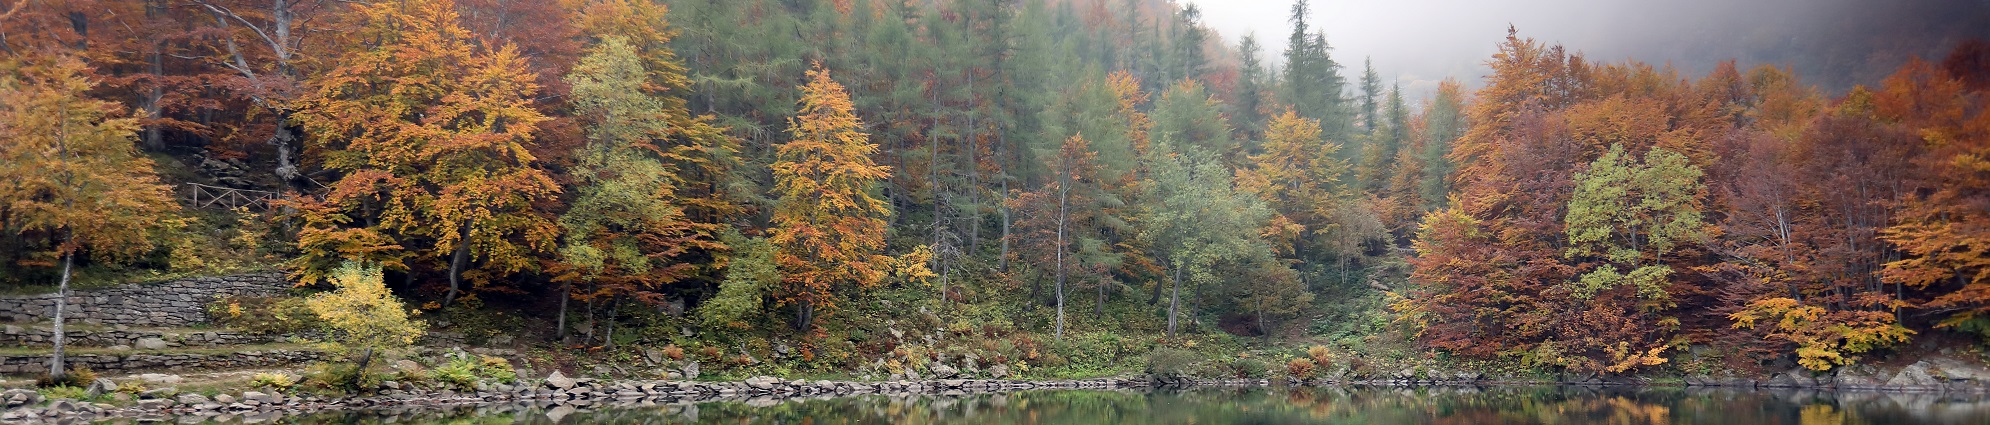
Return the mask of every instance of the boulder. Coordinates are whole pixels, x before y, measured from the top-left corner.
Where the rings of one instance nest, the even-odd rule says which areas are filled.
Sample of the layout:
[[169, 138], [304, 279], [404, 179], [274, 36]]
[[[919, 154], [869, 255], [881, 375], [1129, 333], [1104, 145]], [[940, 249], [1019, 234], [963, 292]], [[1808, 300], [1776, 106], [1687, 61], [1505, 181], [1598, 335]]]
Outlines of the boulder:
[[1002, 364], [996, 364], [987, 368], [986, 371], [991, 378], [998, 379], [1003, 379], [1007, 377], [1009, 373], [1008, 365]]
[[97, 397], [106, 394], [116, 392], [118, 388], [118, 384], [107, 378], [97, 378], [87, 387], [86, 394], [90, 397]]
[[209, 403], [211, 399], [199, 394], [182, 394], [177, 397], [178, 404], [189, 405], [199, 405]]
[[683, 375], [684, 379], [691, 380], [699, 379], [700, 371], [700, 366], [698, 361], [692, 361], [685, 364], [680, 370]]
[[549, 387], [563, 390], [572, 388], [576, 385], [576, 381], [563, 375], [560, 371], [556, 370], [548, 375], [544, 380], [545, 384]]
[[935, 363], [928, 367], [928, 371], [932, 373], [934, 378], [939, 379], [946, 379], [953, 378], [959, 375], [959, 371], [953, 367], [940, 363]]
[[1887, 380], [1884, 386], [1900, 388], [1913, 388], [1918, 387], [1923, 388], [1936, 386], [1941, 383], [1929, 373], [1929, 361], [1923, 360], [1912, 364], [1903, 369], [1891, 379]]
[[744, 383], [752, 388], [764, 390], [772, 389], [774, 385], [780, 383], [779, 379], [766, 376], [755, 376], [745, 380]]

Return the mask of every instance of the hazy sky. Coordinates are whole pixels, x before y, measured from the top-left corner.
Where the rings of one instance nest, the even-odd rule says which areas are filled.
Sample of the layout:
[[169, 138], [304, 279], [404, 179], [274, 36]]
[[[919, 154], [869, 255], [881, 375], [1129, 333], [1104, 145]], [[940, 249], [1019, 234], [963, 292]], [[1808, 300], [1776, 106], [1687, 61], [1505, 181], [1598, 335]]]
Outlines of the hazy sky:
[[[1956, 41], [1969, 36], [1985, 37], [1990, 28], [1990, 0], [1671, 0], [1659, 1], [1579, 0], [1313, 0], [1311, 26], [1326, 33], [1334, 58], [1344, 66], [1343, 76], [1358, 78], [1363, 57], [1371, 57], [1385, 80], [1399, 81], [1409, 93], [1425, 93], [1446, 76], [1474, 85], [1486, 73], [1483, 63], [1491, 57], [1512, 23], [1522, 36], [1564, 45], [1597, 61], [1617, 62], [1631, 57], [1653, 64], [1673, 63], [1691, 78], [1701, 76], [1721, 59], [1737, 58], [1745, 69], [1766, 63], [1795, 67], [1802, 77], [1829, 90], [1842, 90], [1854, 82], [1873, 83], [1910, 55], [1938, 56]], [[1290, 0], [1176, 0], [1201, 5], [1205, 22], [1233, 44], [1246, 33], [1255, 33], [1273, 62], [1288, 42]]]

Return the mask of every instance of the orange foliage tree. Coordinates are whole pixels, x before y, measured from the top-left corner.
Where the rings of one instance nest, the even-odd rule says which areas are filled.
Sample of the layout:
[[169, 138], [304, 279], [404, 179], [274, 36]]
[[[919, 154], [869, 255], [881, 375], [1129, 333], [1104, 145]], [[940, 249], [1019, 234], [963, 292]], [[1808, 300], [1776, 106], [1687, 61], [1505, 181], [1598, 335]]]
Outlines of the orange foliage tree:
[[808, 73], [809, 83], [800, 87], [799, 113], [789, 124], [790, 141], [777, 147], [777, 160], [773, 165], [775, 204], [770, 242], [777, 247], [776, 262], [783, 276], [775, 295], [784, 304], [797, 306], [797, 329], [810, 329], [818, 312], [833, 310], [839, 289], [872, 287], [886, 278], [891, 258], [879, 254], [885, 244], [890, 206], [875, 194], [878, 182], [888, 176], [890, 167], [874, 164], [870, 156], [878, 149], [864, 132], [847, 92], [819, 65]]
[[[359, 46], [341, 57], [338, 66], [313, 80], [315, 90], [302, 98], [300, 120], [313, 136], [315, 157], [325, 168], [343, 173], [321, 201], [302, 202], [308, 226], [298, 234], [302, 254], [293, 262], [308, 283], [345, 260], [381, 260], [377, 258], [352, 258], [355, 251], [377, 252], [380, 243], [395, 243], [426, 264], [384, 262], [410, 271], [437, 263], [449, 273], [445, 305], [462, 293], [466, 279], [481, 290], [494, 278], [530, 267], [530, 256], [549, 249], [559, 229], [549, 219], [533, 211], [530, 205], [560, 190], [537, 166], [528, 149], [536, 126], [546, 118], [530, 106], [529, 97], [537, 88], [516, 52], [509, 47], [479, 48], [459, 24], [453, 1], [411, 3], [383, 3], [360, 8], [369, 22], [363, 34], [379, 44]], [[351, 246], [358, 239], [376, 246]]]

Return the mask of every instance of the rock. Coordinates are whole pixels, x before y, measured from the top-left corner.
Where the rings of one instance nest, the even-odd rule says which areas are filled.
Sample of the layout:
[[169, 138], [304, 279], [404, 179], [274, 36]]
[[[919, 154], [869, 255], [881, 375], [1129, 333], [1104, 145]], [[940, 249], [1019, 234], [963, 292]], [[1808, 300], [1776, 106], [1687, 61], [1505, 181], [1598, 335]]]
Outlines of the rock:
[[986, 369], [986, 371], [991, 378], [999, 379], [1003, 379], [1007, 377], [1009, 373], [1008, 365], [1003, 364], [995, 364]]
[[548, 410], [545, 414], [553, 423], [559, 423], [563, 418], [576, 412], [575, 408], [571, 406], [563, 404]]
[[133, 350], [133, 347], [126, 345], [118, 344], [120, 345], [114, 345], [106, 348], [113, 351], [129, 351]]
[[141, 399], [136, 402], [136, 406], [142, 409], [151, 410], [157, 410], [170, 407], [174, 404], [171, 400], [159, 399]]
[[1924, 360], [1912, 364], [1905, 368], [1884, 384], [1888, 387], [1931, 387], [1941, 383], [1929, 373], [1929, 363]]
[[118, 388], [118, 384], [107, 378], [97, 378], [87, 387], [86, 394], [90, 397], [97, 397], [106, 394], [116, 392]]
[[392, 390], [401, 390], [401, 385], [399, 382], [391, 380], [383, 380], [379, 385], [379, 389]]
[[175, 387], [165, 387], [163, 388], [153, 389], [141, 392], [138, 395], [141, 400], [146, 399], [170, 399], [178, 393]]
[[773, 349], [777, 356], [778, 357], [785, 357], [789, 355], [792, 350], [784, 341], [777, 341]]
[[753, 388], [765, 390], [773, 388], [774, 385], [780, 382], [780, 380], [775, 378], [764, 376], [755, 376], [744, 381], [745, 384]]
[[669, 380], [680, 380], [684, 379], [682, 373], [675, 371], [666, 371], [663, 375], [664, 379]]
[[563, 390], [572, 388], [576, 385], [576, 381], [563, 375], [560, 371], [555, 370], [545, 378], [544, 382], [549, 387]]
[[1990, 371], [1978, 365], [1951, 358], [1942, 357], [1933, 359], [1931, 363], [1930, 374], [1947, 380], [1954, 383], [1971, 384], [1979, 384], [1990, 379]]
[[76, 411], [82, 406], [73, 400], [65, 399], [58, 399], [51, 402], [47, 408], [51, 412], [55, 413]]
[[1880, 387], [1884, 382], [1884, 377], [1879, 375], [1879, 371], [1876, 367], [1865, 364], [1856, 364], [1848, 367], [1839, 368], [1831, 379], [1832, 386], [1841, 389], [1870, 389]]
[[168, 346], [167, 342], [161, 338], [153, 337], [139, 338], [135, 343], [136, 349], [153, 350], [159, 350], [167, 348]]
[[661, 351], [649, 348], [643, 348], [642, 351], [645, 359], [652, 364], [662, 363], [664, 355]]
[[935, 379], [946, 379], [955, 377], [959, 375], [959, 371], [953, 367], [940, 363], [936, 363], [928, 367], [929, 373], [930, 371]]
[[698, 361], [687, 362], [680, 370], [686, 380], [694, 380], [698, 378], [700, 374], [700, 365]]
[[242, 401], [246, 403], [252, 402], [260, 404], [261, 403], [271, 403], [275, 401], [271, 395], [256, 391], [246, 391], [241, 394]]
[[225, 405], [237, 403], [238, 399], [234, 396], [227, 394], [219, 394], [212, 398], [213, 402]]
[[417, 363], [411, 360], [405, 359], [394, 361], [392, 365], [394, 370], [404, 372], [416, 372], [424, 369]]
[[210, 399], [200, 394], [182, 394], [177, 397], [178, 403], [184, 405], [197, 405], [210, 403]]
[[148, 383], [157, 384], [179, 384], [185, 379], [179, 375], [169, 374], [148, 373], [137, 375], [137, 378]]

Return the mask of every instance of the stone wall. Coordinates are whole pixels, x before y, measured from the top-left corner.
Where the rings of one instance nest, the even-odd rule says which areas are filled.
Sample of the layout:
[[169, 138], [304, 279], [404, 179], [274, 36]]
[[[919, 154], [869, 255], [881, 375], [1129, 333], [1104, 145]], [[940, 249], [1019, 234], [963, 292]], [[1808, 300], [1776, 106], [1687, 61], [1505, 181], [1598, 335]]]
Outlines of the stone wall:
[[[325, 356], [320, 352], [297, 350], [265, 350], [218, 353], [130, 353], [108, 354], [73, 354], [65, 357], [65, 365], [72, 367], [84, 367], [100, 374], [120, 374], [147, 371], [184, 371], [250, 368], [289, 365], [318, 360]], [[46, 354], [0, 356], [0, 374], [35, 374], [47, 372], [50, 355]]]
[[[179, 327], [208, 321], [206, 306], [223, 295], [264, 296], [281, 296], [291, 285], [280, 272], [268, 272], [216, 277], [201, 277], [151, 283], [134, 284], [91, 290], [71, 291], [65, 316], [76, 322], [93, 324], [156, 327]], [[56, 298], [53, 293], [21, 296], [0, 296], [0, 321], [37, 322], [52, 319]]]
[[[263, 344], [281, 341], [283, 337], [222, 330], [192, 331], [172, 331], [133, 329], [82, 330], [71, 328], [65, 330], [65, 345], [75, 347], [121, 347], [147, 349], [186, 348]], [[45, 326], [10, 325], [0, 326], [0, 346], [39, 347], [53, 347], [53, 330]]]

